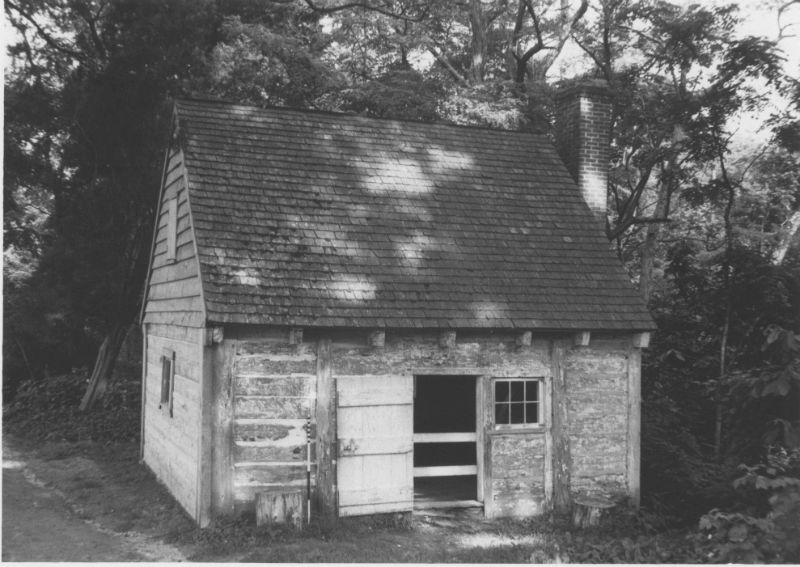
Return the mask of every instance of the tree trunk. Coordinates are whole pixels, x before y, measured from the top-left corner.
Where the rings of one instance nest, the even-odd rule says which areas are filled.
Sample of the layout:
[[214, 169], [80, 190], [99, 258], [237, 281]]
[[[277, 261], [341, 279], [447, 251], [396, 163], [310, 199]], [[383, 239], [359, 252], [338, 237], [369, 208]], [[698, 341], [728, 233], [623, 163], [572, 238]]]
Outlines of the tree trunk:
[[140, 220], [133, 232], [130, 242], [129, 251], [125, 254], [127, 269], [123, 278], [111, 329], [100, 347], [89, 383], [79, 408], [82, 412], [91, 408], [95, 402], [104, 396], [118, 356], [131, 325], [136, 319], [142, 300], [142, 292], [150, 258], [150, 250], [147, 245], [148, 235], [152, 234], [151, 211], [144, 211]]
[[[661, 231], [661, 223], [655, 222], [647, 225], [644, 242], [640, 250], [641, 261], [640, 274], [640, 291], [646, 304], [648, 303], [652, 294], [652, 288], [653, 274], [656, 252], [656, 247], [658, 243]], [[665, 218], [667, 210], [668, 196], [668, 183], [661, 182], [657, 186], [656, 207], [653, 213], [653, 218]]]
[[118, 356], [129, 330], [129, 325], [116, 322], [101, 345], [87, 389], [78, 409], [84, 411], [91, 408], [97, 400], [102, 398], [106, 390]]
[[800, 211], [796, 211], [791, 216], [784, 224], [786, 225], [780, 232], [778, 242], [773, 253], [773, 264], [780, 265], [789, 249], [796, 233], [800, 230]]
[[469, 17], [472, 31], [471, 46], [471, 62], [470, 77], [473, 84], [481, 84], [484, 79], [486, 61], [488, 48], [487, 33], [487, 24], [480, 0], [470, 0]]
[[[726, 296], [725, 305], [725, 318], [720, 341], [719, 373], [720, 389], [725, 379], [728, 365], [727, 356], [727, 350], [733, 305], [732, 301], [732, 281], [733, 277], [731, 261], [734, 249], [732, 221], [731, 216], [736, 196], [735, 187], [728, 176], [723, 154], [718, 155], [721, 173], [721, 178], [725, 185], [728, 197], [723, 216], [724, 221], [725, 253], [723, 267], [723, 285]], [[721, 462], [722, 450], [722, 433], [724, 418], [724, 406], [720, 399], [716, 404], [715, 413], [714, 448], [714, 453], [717, 460]]]

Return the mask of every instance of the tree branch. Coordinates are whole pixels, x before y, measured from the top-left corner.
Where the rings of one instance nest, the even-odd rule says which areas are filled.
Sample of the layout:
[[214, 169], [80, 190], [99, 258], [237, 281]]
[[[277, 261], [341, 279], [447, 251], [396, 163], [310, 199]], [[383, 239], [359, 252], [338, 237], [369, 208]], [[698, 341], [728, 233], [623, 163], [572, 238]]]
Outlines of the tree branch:
[[435, 48], [431, 46], [427, 46], [429, 51], [448, 71], [456, 80], [466, 86], [469, 86], [469, 81], [455, 69], [452, 65], [444, 56], [437, 52]]
[[[423, 8], [421, 13], [414, 17], [406, 15], [405, 10], [398, 12], [370, 4], [368, 0], [356, 0], [332, 6], [325, 7], [316, 5], [313, 0], [304, 0], [305, 4], [314, 12], [322, 14], [329, 14], [352, 9], [361, 9], [377, 13], [389, 17], [416, 23], [423, 21], [429, 12], [429, 8], [425, 3], [421, 4]], [[289, 3], [289, 1], [279, 0], [282, 3]], [[415, 5], [418, 9], [421, 5]]]
[[51, 47], [62, 53], [74, 58], [79, 61], [84, 59], [83, 55], [79, 52], [62, 45], [53, 38], [50, 35], [34, 18], [11, 0], [6, 0], [6, 7], [7, 11], [10, 9], [15, 11], [26, 20], [32, 24], [41, 38]]

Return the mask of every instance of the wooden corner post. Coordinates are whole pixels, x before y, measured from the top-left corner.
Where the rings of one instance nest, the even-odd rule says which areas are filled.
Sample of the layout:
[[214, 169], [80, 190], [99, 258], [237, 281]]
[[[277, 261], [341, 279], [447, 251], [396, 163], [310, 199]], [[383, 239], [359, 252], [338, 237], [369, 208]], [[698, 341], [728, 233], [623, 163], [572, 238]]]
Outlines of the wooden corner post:
[[571, 473], [572, 463], [568, 424], [568, 414], [566, 384], [566, 378], [564, 368], [564, 360], [568, 341], [564, 339], [553, 339], [550, 350], [552, 382], [551, 416], [552, 420], [550, 431], [552, 442], [551, 446], [552, 464], [551, 463], [553, 506], [554, 510], [559, 513], [568, 513], [571, 508]]
[[628, 424], [627, 447], [627, 487], [631, 505], [638, 509], [640, 502], [641, 439], [641, 349], [633, 347], [629, 349], [628, 360], [628, 389], [627, 404]]
[[224, 340], [211, 346], [205, 346], [203, 360], [203, 436], [207, 441], [200, 446], [204, 460], [209, 457], [210, 466], [204, 467], [202, 477], [209, 487], [200, 494], [205, 492], [210, 502], [210, 518], [234, 513], [232, 444], [233, 440], [233, 365], [236, 345], [234, 341]]
[[317, 457], [316, 490], [319, 513], [322, 517], [330, 520], [336, 518], [336, 469], [335, 465], [336, 429], [336, 397], [335, 382], [332, 375], [331, 362], [331, 339], [323, 338], [318, 341], [317, 350], [317, 382], [316, 413], [317, 435], [316, 439]]

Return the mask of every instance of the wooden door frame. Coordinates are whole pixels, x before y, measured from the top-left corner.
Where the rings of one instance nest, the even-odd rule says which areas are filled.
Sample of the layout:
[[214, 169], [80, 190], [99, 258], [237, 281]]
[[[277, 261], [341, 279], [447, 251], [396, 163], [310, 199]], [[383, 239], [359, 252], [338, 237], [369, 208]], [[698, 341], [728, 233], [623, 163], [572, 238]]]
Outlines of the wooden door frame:
[[438, 367], [434, 368], [419, 368], [411, 369], [415, 387], [413, 401], [416, 406], [416, 381], [419, 376], [456, 376], [461, 378], [474, 380], [475, 394], [475, 433], [476, 455], [476, 501], [480, 502], [486, 506], [485, 499], [487, 492], [486, 462], [488, 450], [486, 430], [487, 424], [487, 413], [488, 401], [492, 398], [487, 398], [487, 389], [489, 382], [485, 369], [469, 368], [446, 368]]

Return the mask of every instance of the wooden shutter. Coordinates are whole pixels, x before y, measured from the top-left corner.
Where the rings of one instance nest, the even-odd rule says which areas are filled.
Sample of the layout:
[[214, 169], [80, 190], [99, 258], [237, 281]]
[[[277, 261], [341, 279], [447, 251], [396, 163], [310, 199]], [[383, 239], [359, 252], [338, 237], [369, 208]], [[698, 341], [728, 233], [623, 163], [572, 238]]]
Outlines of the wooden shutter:
[[338, 503], [340, 516], [409, 511], [413, 510], [413, 376], [369, 376], [337, 378]]
[[178, 203], [177, 198], [172, 198], [167, 203], [167, 211], [168, 215], [166, 231], [167, 229], [167, 261], [173, 261], [176, 259], [177, 241], [177, 213]]

